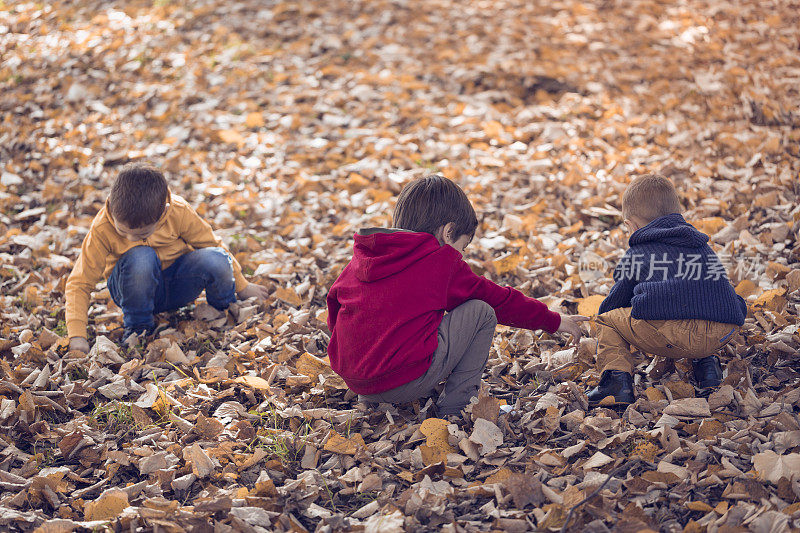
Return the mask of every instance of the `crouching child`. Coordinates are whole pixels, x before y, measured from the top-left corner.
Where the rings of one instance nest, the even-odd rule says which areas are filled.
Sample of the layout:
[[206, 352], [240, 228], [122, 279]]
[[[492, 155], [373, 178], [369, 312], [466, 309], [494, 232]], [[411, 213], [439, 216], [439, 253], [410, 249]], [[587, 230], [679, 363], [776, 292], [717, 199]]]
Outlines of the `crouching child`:
[[111, 298], [122, 309], [124, 326], [123, 341], [133, 334], [150, 334], [155, 328], [155, 313], [179, 308], [193, 302], [205, 289], [207, 302], [218, 310], [224, 310], [234, 301], [251, 297], [265, 298], [268, 294], [266, 288], [246, 281], [238, 263], [224, 247], [207, 222], [201, 218], [183, 198], [170, 192], [165, 177], [157, 169], [139, 165], [124, 169], [116, 179], [105, 205], [96, 215], [82, 244], [80, 253], [66, 284], [66, 323], [71, 349], [88, 352], [87, 330], [90, 295], [99, 281], [106, 279]]
[[570, 317], [551, 311], [542, 303], [510, 287], [500, 286], [474, 273], [463, 259], [463, 252], [474, 236], [478, 223], [474, 209], [462, 189], [439, 174], [411, 181], [401, 192], [394, 211], [392, 228], [365, 228], [356, 233], [352, 259], [332, 286], [327, 297], [328, 323], [331, 335], [328, 351], [332, 367], [363, 402], [401, 403], [431, 396], [443, 380], [444, 388], [436, 403], [439, 416], [458, 415], [478, 391], [497, 323], [520, 328], [570, 333], [576, 343], [581, 336], [580, 324], [586, 317]]
[[622, 210], [625, 224], [631, 232], [628, 249], [613, 273], [615, 284], [601, 305], [596, 323], [598, 330], [597, 368], [602, 373], [599, 385], [587, 393], [590, 404], [596, 404], [608, 398], [605, 403], [626, 404], [634, 402], [633, 380], [632, 376], [635, 366], [630, 347], [646, 353], [673, 359], [690, 359], [698, 389], [706, 389], [720, 385], [722, 370], [718, 352], [733, 336], [744, 322], [747, 312], [745, 301], [736, 294], [718, 257], [708, 245], [709, 238], [684, 220], [676, 190], [668, 179], [659, 175], [645, 175], [633, 180], [623, 195]]

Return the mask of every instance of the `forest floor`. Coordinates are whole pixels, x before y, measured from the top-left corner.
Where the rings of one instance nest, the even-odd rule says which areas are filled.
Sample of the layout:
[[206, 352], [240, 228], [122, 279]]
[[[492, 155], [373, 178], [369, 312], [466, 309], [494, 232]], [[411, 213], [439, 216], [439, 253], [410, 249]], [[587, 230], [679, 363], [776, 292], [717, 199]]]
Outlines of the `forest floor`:
[[[800, 291], [800, 5], [795, 1], [479, 1], [431, 0], [14, 2], [0, 4], [0, 529], [45, 532], [115, 530], [202, 531], [742, 531], [777, 532], [800, 528]], [[590, 335], [576, 351], [548, 333], [497, 328], [480, 400], [457, 420], [429, 418], [429, 402], [372, 408], [359, 404], [326, 363], [325, 293], [351, 255], [352, 235], [359, 227], [389, 225], [393, 201], [405, 182], [435, 171], [463, 186], [479, 213], [480, 227], [465, 256], [476, 272], [525, 292], [561, 312], [594, 314], [611, 285], [611, 271], [627, 246], [619, 211], [621, 194], [632, 176], [659, 171], [673, 180], [682, 196], [686, 218], [707, 235], [749, 308], [746, 324], [726, 350], [725, 384], [707, 398], [697, 396], [687, 364], [642, 359], [636, 375], [637, 402], [624, 410], [589, 408], [584, 392], [597, 381]], [[120, 348], [121, 316], [103, 285], [94, 294], [90, 315], [90, 355], [66, 350], [63, 286], [89, 226], [123, 163], [148, 162], [164, 169], [174, 193], [184, 196], [217, 230], [252, 279], [271, 288], [267, 302], [243, 302], [219, 318], [204, 303], [161, 317], [161, 336], [145, 345]]]

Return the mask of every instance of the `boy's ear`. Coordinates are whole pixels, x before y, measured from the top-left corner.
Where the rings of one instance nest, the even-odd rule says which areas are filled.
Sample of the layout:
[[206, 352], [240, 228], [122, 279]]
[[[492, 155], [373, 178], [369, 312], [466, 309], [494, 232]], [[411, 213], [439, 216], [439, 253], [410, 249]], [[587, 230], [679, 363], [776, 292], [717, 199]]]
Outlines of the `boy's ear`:
[[455, 224], [451, 222], [439, 227], [434, 235], [441, 245], [447, 244], [450, 245], [455, 242], [454, 233]]
[[444, 243], [450, 245], [454, 244], [457, 238], [455, 234], [455, 223], [449, 221], [443, 228], [443, 234], [442, 239]]
[[632, 233], [639, 229], [642, 227], [638, 222], [638, 221], [630, 219], [626, 219], [625, 218], [624, 223], [630, 232]]

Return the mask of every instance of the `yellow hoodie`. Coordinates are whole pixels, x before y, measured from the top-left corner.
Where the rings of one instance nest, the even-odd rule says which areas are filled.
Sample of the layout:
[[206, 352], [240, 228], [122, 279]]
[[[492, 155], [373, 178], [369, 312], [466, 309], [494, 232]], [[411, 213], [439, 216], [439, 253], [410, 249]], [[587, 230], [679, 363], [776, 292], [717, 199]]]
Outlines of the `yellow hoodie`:
[[[120, 256], [133, 247], [144, 245], [152, 247], [157, 253], [163, 269], [167, 268], [179, 257], [193, 250], [206, 247], [223, 246], [221, 239], [215, 236], [209, 223], [202, 219], [184, 199], [172, 193], [169, 201], [152, 235], [141, 241], [131, 241], [117, 233], [107, 202], [95, 217], [82, 245], [80, 254], [66, 284], [66, 324], [69, 337], [87, 337], [89, 297], [98, 282], [109, 277]], [[242, 291], [248, 284], [243, 275], [239, 263], [232, 257], [236, 291]]]

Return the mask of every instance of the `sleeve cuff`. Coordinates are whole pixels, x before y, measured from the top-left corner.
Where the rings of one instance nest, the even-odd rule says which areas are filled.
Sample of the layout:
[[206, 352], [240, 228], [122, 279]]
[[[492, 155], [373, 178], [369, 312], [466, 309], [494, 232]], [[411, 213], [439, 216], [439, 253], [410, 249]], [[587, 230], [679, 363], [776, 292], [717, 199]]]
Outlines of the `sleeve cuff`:
[[544, 321], [543, 328], [546, 331], [551, 334], [556, 332], [560, 326], [561, 322], [561, 315], [556, 312], [548, 310]]
[[87, 325], [80, 321], [71, 321], [67, 323], [67, 334], [68, 338], [79, 337], [88, 338], [87, 333]]
[[235, 281], [235, 289], [237, 293], [244, 289], [249, 283], [244, 277], [243, 275], [237, 272], [234, 277]]

